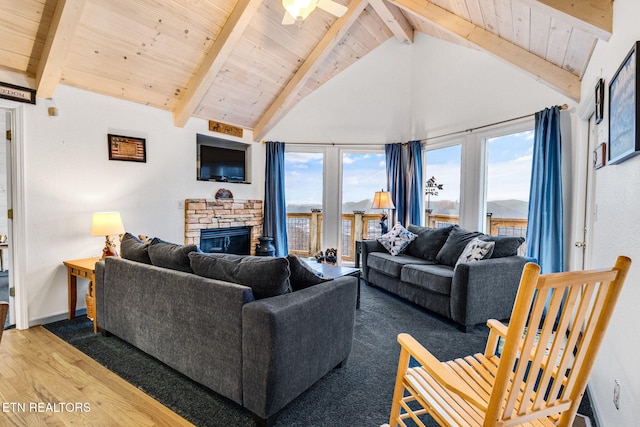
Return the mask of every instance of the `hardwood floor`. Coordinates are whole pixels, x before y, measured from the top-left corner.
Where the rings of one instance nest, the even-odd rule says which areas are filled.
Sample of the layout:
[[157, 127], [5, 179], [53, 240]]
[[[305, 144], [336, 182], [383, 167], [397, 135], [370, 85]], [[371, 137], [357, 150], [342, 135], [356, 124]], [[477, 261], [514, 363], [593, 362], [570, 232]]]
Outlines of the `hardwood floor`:
[[41, 327], [35, 327], [28, 330], [8, 330], [4, 332], [0, 345], [0, 424], [10, 426], [65, 426], [69, 425], [96, 426], [189, 426], [193, 425], [90, 358]]

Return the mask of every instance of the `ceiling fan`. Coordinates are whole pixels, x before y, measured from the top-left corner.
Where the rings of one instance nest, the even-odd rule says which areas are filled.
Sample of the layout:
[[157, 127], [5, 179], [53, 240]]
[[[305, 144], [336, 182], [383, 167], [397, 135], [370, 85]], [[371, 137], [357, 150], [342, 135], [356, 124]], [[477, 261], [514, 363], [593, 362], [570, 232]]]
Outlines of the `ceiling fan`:
[[290, 25], [296, 23], [301, 23], [302, 20], [306, 19], [313, 10], [317, 7], [337, 17], [340, 17], [345, 14], [348, 9], [347, 7], [332, 0], [282, 0], [282, 3], [286, 11], [282, 21], [282, 25]]

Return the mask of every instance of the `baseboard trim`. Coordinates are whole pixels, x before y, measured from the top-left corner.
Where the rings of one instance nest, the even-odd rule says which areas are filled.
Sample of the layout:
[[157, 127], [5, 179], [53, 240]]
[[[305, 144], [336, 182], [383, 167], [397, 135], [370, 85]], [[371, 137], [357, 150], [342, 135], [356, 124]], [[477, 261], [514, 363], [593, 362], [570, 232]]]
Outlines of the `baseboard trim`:
[[[68, 312], [64, 312], [58, 314], [37, 319], [33, 319], [29, 321], [29, 327], [51, 323], [62, 320], [68, 319]], [[86, 308], [76, 309], [76, 317], [82, 316], [86, 316]]]

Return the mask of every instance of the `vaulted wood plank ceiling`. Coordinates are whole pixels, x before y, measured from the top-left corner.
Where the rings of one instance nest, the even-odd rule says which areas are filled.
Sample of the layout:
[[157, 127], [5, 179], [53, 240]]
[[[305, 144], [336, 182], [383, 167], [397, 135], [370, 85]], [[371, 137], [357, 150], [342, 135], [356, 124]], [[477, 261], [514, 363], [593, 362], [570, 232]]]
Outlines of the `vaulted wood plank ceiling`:
[[210, 119], [253, 130], [255, 140], [261, 140], [275, 124], [303, 98], [391, 37], [405, 44], [412, 43], [416, 31], [486, 52], [508, 63], [575, 100], [580, 97], [580, 82], [597, 41], [610, 39], [612, 30], [612, 0], [589, 0], [574, 2], [549, 0], [336, 0], [348, 7], [348, 12], [339, 19], [318, 8], [299, 26], [280, 24], [285, 11], [279, 0], [0, 0], [0, 68], [28, 79], [40, 98], [54, 97], [57, 85], [64, 84], [172, 111], [176, 126], [184, 126], [190, 117]]

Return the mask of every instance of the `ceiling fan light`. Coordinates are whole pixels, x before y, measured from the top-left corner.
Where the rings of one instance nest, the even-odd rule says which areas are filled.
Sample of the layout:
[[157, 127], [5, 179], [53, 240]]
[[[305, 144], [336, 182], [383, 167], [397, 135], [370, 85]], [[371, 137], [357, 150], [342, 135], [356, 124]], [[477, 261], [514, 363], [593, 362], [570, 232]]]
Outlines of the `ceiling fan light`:
[[297, 20], [303, 20], [307, 18], [311, 12], [315, 9], [317, 4], [317, 0], [282, 0], [282, 3], [286, 11], [293, 17]]

